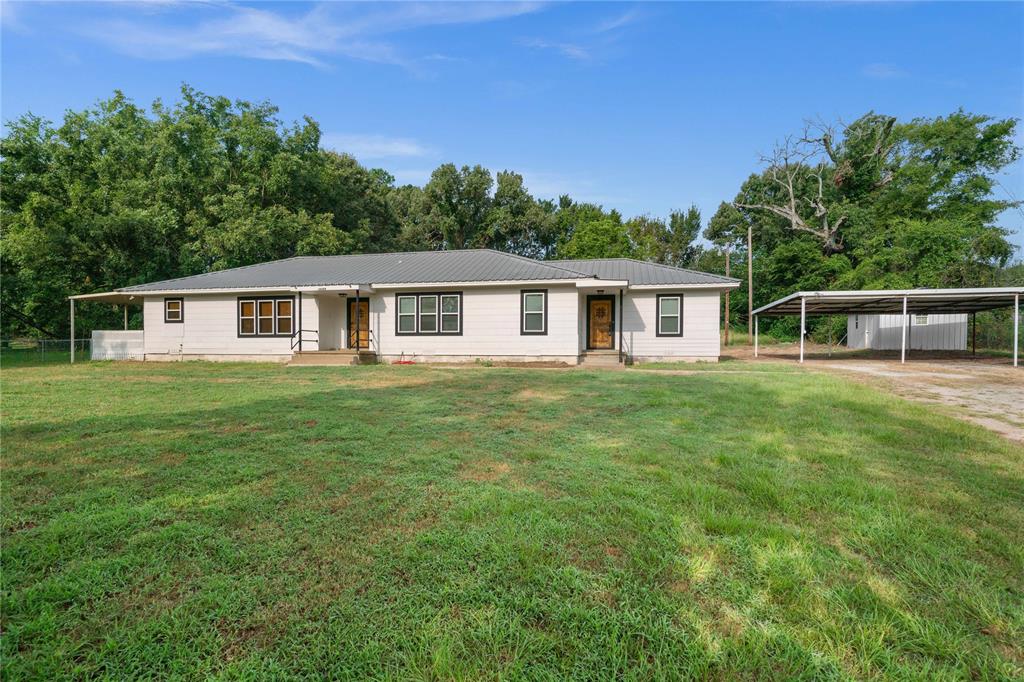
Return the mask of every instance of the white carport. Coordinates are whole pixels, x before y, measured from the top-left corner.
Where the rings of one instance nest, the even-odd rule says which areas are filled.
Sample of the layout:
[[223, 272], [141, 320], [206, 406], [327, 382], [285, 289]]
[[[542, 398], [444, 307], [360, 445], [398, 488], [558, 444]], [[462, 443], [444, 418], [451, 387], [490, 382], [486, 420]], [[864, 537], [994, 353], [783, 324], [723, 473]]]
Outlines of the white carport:
[[1020, 302], [1024, 287], [996, 288], [924, 289], [845, 291], [800, 291], [753, 310], [755, 358], [758, 354], [758, 318], [763, 317], [776, 317], [800, 315], [800, 362], [804, 362], [804, 338], [806, 334], [806, 319], [808, 315], [902, 314], [903, 324], [902, 329], [901, 362], [905, 362], [907, 353], [907, 322], [911, 314], [972, 313], [1008, 307], [1013, 307], [1013, 365], [1018, 367], [1020, 315]]

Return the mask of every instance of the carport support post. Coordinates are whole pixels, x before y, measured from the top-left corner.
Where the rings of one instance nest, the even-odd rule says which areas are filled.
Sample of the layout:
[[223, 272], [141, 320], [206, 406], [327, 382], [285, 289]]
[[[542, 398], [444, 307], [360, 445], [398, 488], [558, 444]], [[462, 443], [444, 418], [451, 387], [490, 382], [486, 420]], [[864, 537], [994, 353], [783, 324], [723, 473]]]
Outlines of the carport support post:
[[1018, 360], [1019, 320], [1019, 316], [1020, 294], [1014, 294], [1014, 316], [1013, 355], [1013, 366], [1018, 367]]
[[125, 304], [123, 308], [123, 318], [124, 316], [123, 327], [126, 332], [128, 329], [128, 304]]
[[972, 312], [971, 317], [971, 328], [972, 332], [971, 345], [972, 356], [976, 355], [976, 312]]
[[905, 295], [903, 299], [902, 332], [901, 337], [901, 363], [905, 363], [907, 334], [907, 298]]
[[754, 354], [755, 358], [758, 357], [759, 344], [758, 341], [758, 319], [756, 315], [753, 317], [754, 337]]
[[74, 342], [75, 338], [75, 304], [74, 299], [70, 299], [70, 334], [71, 338], [70, 349], [70, 361], [72, 365], [75, 361], [75, 346]]
[[806, 331], [806, 298], [801, 296], [801, 312], [800, 335], [800, 357], [799, 362], [804, 363], [804, 338]]

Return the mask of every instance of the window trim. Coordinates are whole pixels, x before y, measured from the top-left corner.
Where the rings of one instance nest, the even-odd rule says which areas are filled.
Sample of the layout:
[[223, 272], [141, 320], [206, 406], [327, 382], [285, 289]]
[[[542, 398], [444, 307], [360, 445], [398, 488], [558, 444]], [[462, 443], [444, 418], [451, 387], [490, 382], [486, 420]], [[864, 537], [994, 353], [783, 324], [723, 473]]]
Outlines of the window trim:
[[[684, 300], [684, 295], [681, 293], [656, 294], [656, 337], [683, 337]], [[667, 298], [678, 299], [678, 311], [676, 315], [671, 315], [663, 316], [662, 311], [662, 300]], [[662, 332], [662, 317], [676, 317], [678, 320], [678, 332]]]
[[[295, 331], [295, 306], [294, 301], [286, 298], [274, 298], [274, 330], [276, 336], [292, 336]], [[287, 317], [290, 322], [290, 331], [286, 333], [281, 332], [279, 323], [283, 316], [279, 315], [280, 304], [288, 301], [290, 313]]]
[[[435, 291], [403, 292], [396, 292], [394, 298], [394, 335], [399, 336], [463, 336], [464, 300], [463, 291]], [[420, 302], [422, 297], [436, 297], [436, 311], [434, 315], [436, 322], [436, 331], [420, 332]], [[447, 315], [457, 314], [458, 326], [457, 331], [442, 331], [442, 299], [446, 296], [458, 298], [458, 313], [447, 313]], [[400, 301], [404, 298], [412, 298], [415, 302], [415, 309], [413, 313], [400, 313]], [[414, 331], [400, 331], [400, 317], [412, 317], [414, 321]]]
[[[540, 336], [548, 334], [548, 289], [526, 289], [520, 291], [520, 335], [525, 336]], [[542, 294], [542, 331], [526, 330], [526, 314], [525, 303], [527, 295]], [[529, 311], [534, 315], [538, 311]]]
[[[236, 300], [236, 326], [237, 338], [290, 338], [295, 336], [297, 312], [295, 296], [239, 296]], [[261, 317], [258, 310], [260, 301], [272, 301], [272, 317], [271, 315], [273, 333], [259, 333], [259, 321]], [[290, 301], [291, 307], [291, 326], [293, 331], [289, 333], [278, 333], [279, 326], [278, 301]], [[254, 307], [252, 318], [246, 315], [245, 319], [253, 319], [254, 333], [242, 333], [242, 306], [243, 302], [252, 302]], [[266, 315], [261, 318], [266, 319]]]
[[[163, 299], [164, 317], [164, 323], [184, 323], [184, 297], [168, 297]], [[179, 305], [178, 313], [179, 317], [178, 319], [168, 319], [168, 311], [167, 304], [170, 302], [177, 302]]]
[[[423, 335], [435, 335], [439, 332], [440, 324], [439, 314], [440, 308], [440, 299], [437, 294], [429, 293], [425, 293], [417, 295], [417, 318], [416, 316], [417, 329]], [[434, 303], [434, 309], [433, 313], [424, 313], [422, 310], [422, 303], [424, 299], [433, 299]], [[434, 329], [431, 331], [422, 332], [422, 321], [425, 317], [429, 318], [432, 317], [434, 322]]]
[[[439, 323], [438, 330], [439, 334], [446, 334], [450, 335], [461, 334], [462, 324], [462, 297], [461, 293], [456, 294], [452, 293], [444, 294], [439, 294], [438, 314], [439, 316]], [[446, 313], [444, 310], [444, 297], [452, 298], [456, 298], [458, 302], [457, 309], [454, 313], [450, 312]], [[454, 315], [457, 322], [455, 331], [444, 331], [444, 320], [446, 315], [450, 317]]]

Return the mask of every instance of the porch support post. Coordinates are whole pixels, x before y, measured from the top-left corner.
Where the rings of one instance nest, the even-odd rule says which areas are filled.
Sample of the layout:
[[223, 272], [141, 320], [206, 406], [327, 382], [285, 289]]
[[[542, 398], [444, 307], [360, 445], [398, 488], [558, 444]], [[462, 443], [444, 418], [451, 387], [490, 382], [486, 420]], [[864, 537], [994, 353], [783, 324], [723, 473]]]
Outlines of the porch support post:
[[74, 342], [75, 338], [75, 303], [74, 299], [69, 299], [70, 301], [70, 361], [72, 365], [75, 361], [75, 346]]
[[619, 295], [619, 309], [618, 313], [619, 333], [619, 362], [624, 363], [624, 350], [623, 346], [624, 334], [624, 330], [623, 317], [624, 319], [623, 304], [624, 298], [623, 289], [620, 288]]
[[297, 329], [292, 330], [298, 332], [298, 351], [301, 353], [303, 349], [302, 344], [302, 293], [301, 289], [298, 293], [298, 308], [296, 318], [297, 316]]
[[902, 328], [901, 339], [901, 363], [905, 363], [907, 339], [907, 324], [908, 320], [907, 309], [907, 297], [903, 296], [903, 301]]
[[128, 304], [126, 303], [123, 307], [124, 321], [123, 326], [125, 331], [129, 330], [128, 329]]
[[799, 362], [804, 363], [804, 337], [806, 333], [806, 298], [801, 296], [801, 312], [800, 335], [800, 351]]
[[753, 318], [754, 344], [754, 354], [755, 358], [758, 357], [759, 347], [758, 333], [759, 333], [758, 317], [755, 315]]
[[1013, 317], [1014, 323], [1013, 346], [1013, 366], [1018, 367], [1018, 360], [1019, 350], [1018, 351], [1019, 342], [1020, 294], [1014, 294], [1014, 313]]
[[360, 293], [358, 287], [356, 291], [355, 320], [355, 343], [357, 354], [360, 349], [360, 335], [361, 337], [360, 328]]

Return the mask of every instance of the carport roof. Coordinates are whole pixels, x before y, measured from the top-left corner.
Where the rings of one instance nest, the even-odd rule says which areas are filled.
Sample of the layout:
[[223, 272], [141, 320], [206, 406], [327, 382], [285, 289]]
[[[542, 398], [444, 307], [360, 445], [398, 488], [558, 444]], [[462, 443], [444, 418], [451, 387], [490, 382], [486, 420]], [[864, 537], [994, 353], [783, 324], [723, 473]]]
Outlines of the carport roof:
[[907, 313], [968, 313], [1013, 306], [1017, 297], [1024, 295], [1024, 287], [996, 288], [918, 289], [896, 290], [831, 291], [799, 291], [752, 311], [754, 315], [767, 317], [776, 316], [797, 315], [801, 314], [801, 298], [806, 300], [806, 314], [811, 315], [856, 314], [902, 314], [905, 298]]

